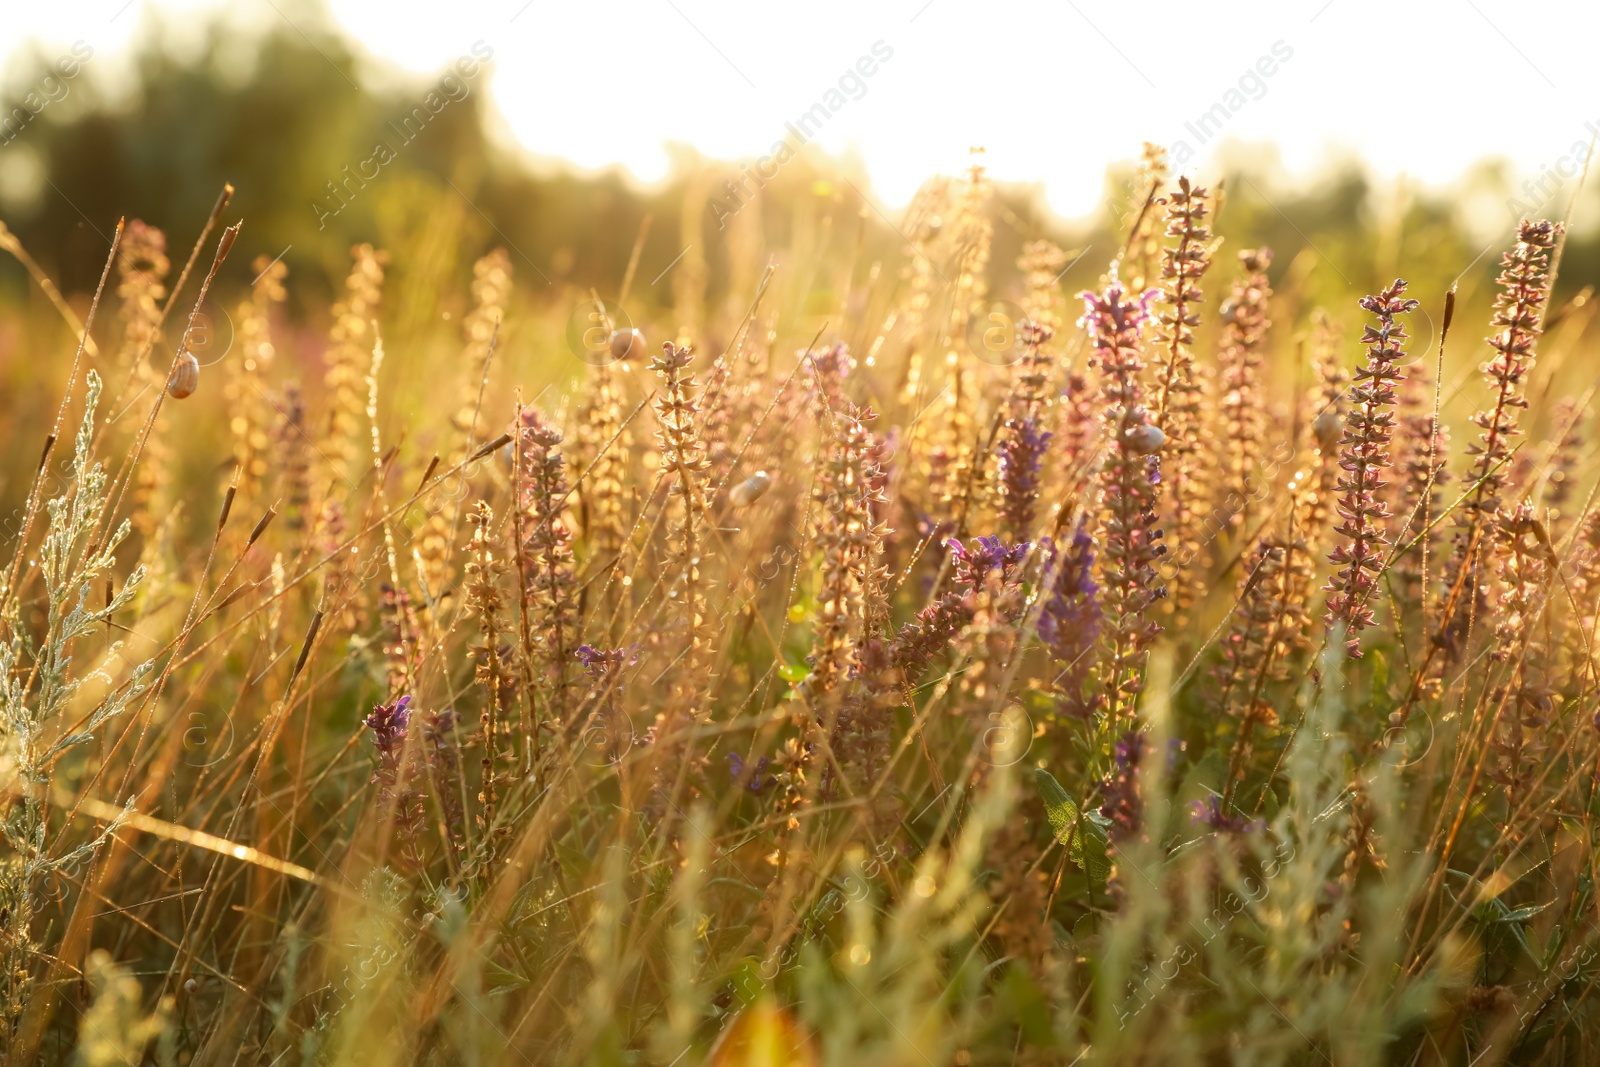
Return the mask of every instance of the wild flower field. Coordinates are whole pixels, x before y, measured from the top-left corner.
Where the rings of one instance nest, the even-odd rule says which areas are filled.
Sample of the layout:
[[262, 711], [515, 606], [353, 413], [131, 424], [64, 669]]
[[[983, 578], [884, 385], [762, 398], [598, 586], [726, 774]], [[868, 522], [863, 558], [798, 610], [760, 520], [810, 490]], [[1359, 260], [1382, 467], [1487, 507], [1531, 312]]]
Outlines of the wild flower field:
[[[3, 399], [17, 432], [4, 458], [11, 551], [0, 563], [0, 778], [7, 793], [0, 893], [0, 1040], [9, 1064], [1592, 1064], [1600, 1061], [1600, 901], [1596, 897], [1600, 512], [1595, 507], [1593, 290], [1558, 277], [1568, 220], [1528, 219], [1502, 233], [1493, 293], [1392, 284], [1329, 304], [1269, 250], [1230, 242], [1225, 197], [1149, 153], [1116, 249], [1024, 245], [1015, 302], [991, 292], [994, 215], [984, 171], [929, 182], [896, 227], [898, 257], [828, 266], [841, 315], [796, 334], [785, 273], [756, 248], [736, 302], [711, 307], [698, 253], [675, 268], [671, 314], [632, 324], [642, 233], [626, 274], [567, 309], [513, 300], [514, 256], [495, 250], [448, 283], [464, 292], [456, 349], [431, 359], [423, 401], [397, 413], [382, 368], [414, 340], [380, 327], [390, 258], [362, 244], [320, 336], [286, 310], [297, 279], [269, 256], [241, 263], [226, 191], [190, 253], [138, 220], [116, 230], [92, 307], [64, 299], [9, 232], [0, 244], [33, 269], [43, 315], [85, 340], [40, 353], [37, 390]], [[507, 350], [521, 362], [583, 361], [572, 388], [512, 377]], [[201, 308], [221, 304], [234, 324], [230, 358], [209, 359]], [[1099, 261], [1087, 292], [1060, 284], [1076, 253]]]

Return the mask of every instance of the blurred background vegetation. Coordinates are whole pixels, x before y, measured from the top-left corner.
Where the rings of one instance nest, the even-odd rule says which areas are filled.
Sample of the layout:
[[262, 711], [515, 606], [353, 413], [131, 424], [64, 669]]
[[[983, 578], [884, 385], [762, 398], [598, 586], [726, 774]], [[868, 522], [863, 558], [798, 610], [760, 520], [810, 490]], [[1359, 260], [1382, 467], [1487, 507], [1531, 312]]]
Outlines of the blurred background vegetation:
[[[287, 316], [297, 370], [315, 394], [331, 307], [355, 242], [372, 242], [390, 257], [380, 322], [391, 347], [384, 382], [396, 419], [428, 401], [435, 366], [459, 346], [473, 260], [497, 246], [509, 251], [516, 284], [502, 339], [504, 381], [535, 391], [576, 381], [585, 367], [565, 339], [569, 317], [596, 294], [615, 300], [635, 241], [650, 220], [626, 314], [655, 340], [682, 327], [670, 310], [702, 284], [708, 314], [697, 344], [713, 352], [728, 339], [775, 248], [779, 347], [800, 347], [820, 328], [851, 343], [869, 344], [879, 324], [861, 298], [873, 273], [893, 279], [913, 253], [855, 162], [803, 149], [724, 230], [706, 203], [738, 169], [678, 147], [674, 175], [655, 187], [640, 187], [620, 171], [578, 174], [497, 138], [488, 93], [493, 61], [334, 216], [328, 186], [371, 155], [440, 79], [381, 76], [311, 3], [271, 31], [247, 38], [213, 23], [198, 48], [174, 46], [158, 20], [146, 27], [129, 82], [108, 83], [94, 61], [0, 150], [0, 217], [83, 315], [118, 217], [139, 218], [167, 233], [175, 274], [225, 181], [238, 188], [226, 219], [244, 218], [243, 239], [219, 285], [218, 307], [232, 307], [250, 281], [256, 256], [281, 256], [289, 268]], [[1513, 197], [1555, 218], [1565, 215], [1575, 181], [1533, 197], [1516, 188], [1505, 164], [1488, 160], [1448, 191], [1372, 183], [1356, 159], [1309, 182], [1283, 175], [1269, 150], [1233, 144], [1220, 171], [1196, 176], [1226, 195], [1215, 230], [1225, 238], [1216, 286], [1233, 276], [1233, 251], [1262, 244], [1274, 248], [1273, 280], [1331, 311], [1352, 318], [1357, 298], [1402, 273], [1423, 303], [1417, 341], [1428, 345], [1445, 291], [1460, 276], [1464, 345], [1476, 346], [1499, 257], [1515, 226]], [[1021, 294], [1016, 260], [1025, 242], [1046, 235], [1080, 258], [1060, 280], [1066, 294], [1094, 283], [1120, 244], [1145, 195], [1132, 161], [1109, 168], [1102, 211], [1075, 221], [1051, 216], [1037, 187], [1000, 186], [995, 197], [990, 292], [1000, 298]], [[13, 400], [0, 430], [0, 446], [36, 449], [30, 397], [54, 397], [71, 333], [15, 260], [0, 255], [0, 301], [25, 314], [0, 317], [0, 361]], [[1600, 274], [1592, 186], [1576, 210], [1577, 227], [1564, 252], [1556, 307]], [[6, 75], [6, 115], [40, 82], [57, 56], [38, 50], [14, 60]], [[1289, 361], [1297, 340], [1285, 330], [1273, 338], [1283, 384], [1309, 379], [1309, 371]], [[1072, 151], [1069, 128], [1046, 131]]]

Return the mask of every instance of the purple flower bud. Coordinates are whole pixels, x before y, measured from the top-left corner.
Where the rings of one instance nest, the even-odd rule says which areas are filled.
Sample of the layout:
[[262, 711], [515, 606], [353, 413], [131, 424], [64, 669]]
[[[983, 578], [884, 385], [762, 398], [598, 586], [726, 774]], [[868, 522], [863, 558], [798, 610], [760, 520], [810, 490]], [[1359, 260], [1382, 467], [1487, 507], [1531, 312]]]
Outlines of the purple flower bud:
[[769, 758], [765, 756], [759, 757], [753, 765], [747, 765], [737, 752], [728, 752], [727, 756], [730, 774], [735, 782], [744, 782], [744, 788], [753, 793], [759, 793], [770, 779], [762, 777], [770, 764]]
[[1013, 578], [1013, 572], [1025, 557], [1030, 547], [1029, 541], [1007, 547], [998, 537], [990, 535], [973, 538], [969, 548], [955, 538], [946, 539], [945, 546], [951, 550], [955, 576], [958, 583], [976, 586], [982, 583], [990, 571], [1000, 569], [1002, 582], [1009, 583]]
[[363, 721], [373, 732], [375, 745], [381, 756], [387, 759], [397, 758], [403, 744], [409, 720], [410, 695], [403, 695], [390, 705], [376, 705], [373, 710]]
[[610, 676], [623, 669], [637, 664], [639, 660], [639, 644], [634, 644], [611, 650], [601, 650], [589, 644], [583, 644], [576, 650], [575, 655], [593, 682], [600, 683], [606, 681]]

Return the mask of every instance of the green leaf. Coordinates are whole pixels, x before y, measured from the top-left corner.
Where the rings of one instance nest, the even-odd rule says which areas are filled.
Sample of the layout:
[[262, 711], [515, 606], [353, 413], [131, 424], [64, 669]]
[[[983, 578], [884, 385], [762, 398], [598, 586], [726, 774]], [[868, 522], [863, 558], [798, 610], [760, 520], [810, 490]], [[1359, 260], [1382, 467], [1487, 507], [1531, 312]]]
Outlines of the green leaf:
[[1375, 707], [1385, 707], [1388, 701], [1389, 670], [1387, 660], [1381, 650], [1373, 649], [1366, 655], [1370, 663], [1371, 701]]
[[1046, 813], [1056, 841], [1066, 841], [1069, 858], [1087, 873], [1095, 887], [1103, 887], [1111, 872], [1107, 851], [1109, 843], [1104, 824], [1094, 813], [1084, 813], [1055, 778], [1046, 770], [1039, 768], [1035, 770], [1035, 785], [1045, 805]]
[[1261, 806], [1267, 821], [1275, 820], [1281, 808], [1279, 798], [1269, 782], [1266, 786], [1262, 795]]
[[1502, 925], [1535, 965], [1540, 965], [1540, 958], [1529, 942], [1522, 923], [1552, 905], [1548, 902], [1542, 905], [1521, 907], [1513, 910], [1500, 899], [1496, 897], [1478, 903], [1472, 908], [1471, 915], [1477, 921], [1486, 925]]
[[528, 980], [523, 976], [496, 963], [489, 959], [484, 965], [483, 974], [484, 983], [490, 990], [499, 990], [511, 988], [522, 988], [529, 985]]
[[561, 841], [555, 841], [554, 848], [563, 868], [568, 875], [580, 879], [585, 879], [592, 865], [592, 860], [584, 851]]
[[1096, 919], [1093, 912], [1085, 912], [1075, 923], [1071, 934], [1075, 950], [1087, 956], [1092, 955], [1091, 950], [1098, 945], [1098, 936], [1096, 928]]
[[786, 664], [777, 669], [779, 676], [789, 683], [797, 683], [805, 679], [810, 673], [810, 667], [805, 664]]
[[737, 1000], [736, 1008], [746, 1008], [757, 1001], [763, 992], [767, 990], [769, 983], [764, 974], [763, 961], [761, 957], [752, 955], [744, 957], [737, 962], [728, 977], [734, 996]]
[[1009, 969], [1001, 985], [1004, 996], [1009, 1002], [1024, 1039], [1028, 1045], [1041, 1048], [1054, 1048], [1057, 1042], [1051, 1023], [1050, 1011], [1047, 1003], [1025, 968], [1013, 964]]
[[1552, 906], [1553, 902], [1547, 902], [1536, 906], [1530, 905], [1508, 911], [1494, 921], [1507, 923], [1518, 922], [1524, 922], [1543, 911]]

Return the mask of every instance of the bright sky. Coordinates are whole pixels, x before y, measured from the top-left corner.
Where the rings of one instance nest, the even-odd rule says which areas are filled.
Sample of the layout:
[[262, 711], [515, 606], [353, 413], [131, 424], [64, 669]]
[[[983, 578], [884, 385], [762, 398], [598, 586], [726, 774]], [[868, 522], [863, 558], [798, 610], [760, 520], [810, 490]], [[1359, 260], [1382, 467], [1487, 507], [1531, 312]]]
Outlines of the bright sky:
[[[537, 156], [595, 169], [619, 164], [645, 182], [667, 174], [666, 142], [686, 142], [715, 157], [758, 158], [814, 105], [827, 115], [816, 140], [827, 150], [856, 152], [884, 206], [902, 205], [928, 173], [960, 171], [971, 145], [984, 145], [991, 173], [1001, 180], [1041, 183], [1052, 207], [1068, 217], [1090, 212], [1103, 192], [1106, 162], [1136, 158], [1141, 140], [1158, 140], [1201, 169], [1224, 140], [1273, 145], [1291, 174], [1309, 175], [1331, 160], [1358, 153], [1382, 178], [1403, 174], [1430, 184], [1446, 183], [1484, 156], [1508, 155], [1522, 178], [1558, 168], [1573, 173], [1572, 150], [1600, 126], [1600, 66], [1592, 56], [1600, 31], [1600, 4], [1489, 0], [1270, 0], [1212, 4], [1086, 0], [808, 0], [804, 3], [732, 0], [327, 0], [334, 19], [368, 52], [366, 72], [389, 64], [420, 74], [436, 73], [480, 40], [494, 52], [489, 72], [474, 84], [490, 92], [501, 131]], [[84, 70], [113, 78], [142, 25], [160, 8], [177, 37], [219, 11], [235, 27], [315, 26], [301, 0], [56, 0], [10, 7], [0, 19], [0, 57], [34, 42], [52, 57], [81, 39], [95, 50]]]

